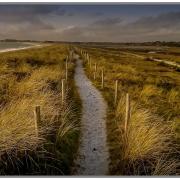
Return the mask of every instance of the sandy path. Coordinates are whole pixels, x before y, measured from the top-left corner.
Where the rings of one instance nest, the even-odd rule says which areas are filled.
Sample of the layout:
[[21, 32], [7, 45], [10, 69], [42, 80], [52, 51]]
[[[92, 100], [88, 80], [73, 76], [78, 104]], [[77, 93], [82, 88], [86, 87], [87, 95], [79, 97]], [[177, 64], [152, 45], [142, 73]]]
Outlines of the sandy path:
[[75, 167], [72, 174], [81, 175], [106, 175], [108, 172], [108, 150], [106, 142], [106, 110], [107, 106], [101, 94], [92, 84], [85, 74], [82, 64], [82, 61], [78, 59], [77, 64], [75, 71], [75, 80], [82, 102], [83, 106], [81, 126], [81, 132], [79, 152], [78, 156], [75, 162]]
[[152, 61], [161, 62], [162, 62], [168, 65], [180, 68], [180, 65], [178, 63], [171, 61], [164, 60], [158, 59], [152, 59]]
[[[158, 62], [161, 62], [168, 65], [180, 68], [180, 64], [179, 64], [175, 62], [161, 59], [151, 58], [150, 60]], [[123, 53], [126, 54], [133, 55], [133, 56], [144, 59], [145, 57], [146, 59], [146, 56], [134, 54], [135, 53]]]

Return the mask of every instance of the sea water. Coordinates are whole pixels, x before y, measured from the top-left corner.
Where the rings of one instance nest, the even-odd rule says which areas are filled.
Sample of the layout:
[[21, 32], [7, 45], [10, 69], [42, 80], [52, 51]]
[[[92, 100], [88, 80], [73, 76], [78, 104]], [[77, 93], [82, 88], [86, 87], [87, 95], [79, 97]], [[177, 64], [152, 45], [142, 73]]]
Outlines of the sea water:
[[9, 49], [13, 49], [18, 48], [16, 49], [21, 48], [32, 46], [32, 44], [31, 43], [19, 42], [0, 42], [0, 51], [3, 50]]

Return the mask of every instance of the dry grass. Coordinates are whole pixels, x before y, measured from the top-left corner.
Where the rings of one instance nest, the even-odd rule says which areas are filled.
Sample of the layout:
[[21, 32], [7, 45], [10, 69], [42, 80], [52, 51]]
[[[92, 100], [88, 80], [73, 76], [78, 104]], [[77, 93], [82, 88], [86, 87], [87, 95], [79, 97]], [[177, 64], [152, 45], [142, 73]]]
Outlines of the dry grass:
[[[1, 81], [0, 86], [0, 137], [0, 153], [1, 159], [0, 164], [3, 163], [7, 165], [1, 170], [1, 174], [58, 174], [69, 173], [73, 155], [72, 146], [78, 142], [78, 116], [75, 112], [73, 98], [73, 90], [74, 92], [73, 82], [69, 83], [68, 85], [71, 90], [71, 95], [67, 90], [66, 95], [66, 103], [62, 105], [61, 100], [61, 79], [64, 79], [65, 75], [65, 64], [64, 60], [68, 53], [68, 49], [66, 45], [55, 45], [44, 48], [31, 50], [26, 50], [15, 52], [2, 54], [0, 68], [0, 77]], [[38, 124], [38, 135], [36, 137], [34, 109], [38, 104], [41, 108], [41, 120]], [[69, 76], [72, 77], [74, 67], [73, 62], [69, 65]], [[61, 151], [64, 147], [66, 149], [65, 158]], [[13, 163], [21, 162], [12, 168]], [[65, 170], [64, 168], [65, 164], [68, 164]], [[50, 157], [53, 160], [49, 161]], [[28, 156], [28, 163], [26, 159]]]
[[[86, 62], [84, 63], [87, 71], [87, 73], [97, 87], [101, 90], [109, 105], [108, 117], [107, 124], [108, 140], [110, 148], [111, 163], [110, 168], [111, 174], [151, 175], [176, 174], [178, 173], [179, 151], [178, 153], [180, 132], [178, 127], [180, 102], [179, 97], [179, 90], [180, 84], [178, 72], [168, 67], [159, 65], [158, 64], [133, 55], [124, 49], [120, 46], [115, 49], [110, 44], [107, 48], [105, 45], [101, 47], [81, 46], [81, 48], [89, 53], [93, 64], [98, 62], [98, 76], [96, 81], [93, 80], [93, 70], [89, 70]], [[119, 84], [119, 98], [123, 96], [126, 92], [129, 92], [132, 102], [132, 112], [127, 136], [124, 137], [124, 123], [125, 101], [121, 99], [116, 111], [113, 103], [114, 97], [114, 90], [115, 80], [118, 80]], [[101, 86], [100, 69], [103, 67], [105, 71], [105, 87], [102, 91]], [[166, 161], [161, 161], [161, 158], [166, 156]], [[133, 53], [137, 51], [132, 48]]]
[[159, 95], [160, 96], [162, 92], [163, 91], [159, 88], [153, 85], [145, 85], [142, 90], [141, 92], [141, 96], [149, 97]]
[[152, 175], [156, 175], [156, 176], [160, 175], [161, 176], [174, 175], [178, 175], [178, 168], [176, 168], [180, 166], [180, 164], [177, 160], [173, 159], [170, 159], [172, 158], [165, 155], [159, 158], [158, 159], [156, 162], [154, 171], [153, 171]]
[[[155, 175], [163, 175], [165, 172], [165, 166], [167, 170], [165, 174], [171, 174], [173, 170], [176, 172], [177, 167], [177, 163], [175, 159], [171, 158], [171, 161], [167, 160], [166, 164], [160, 158], [162, 154], [166, 154], [166, 156], [170, 156], [174, 151], [172, 138], [174, 135], [172, 130], [172, 126], [168, 123], [163, 122], [161, 118], [153, 114], [149, 111], [141, 107], [137, 103], [133, 102], [131, 104], [131, 116], [129, 120], [128, 129], [127, 133], [124, 133], [123, 128], [124, 130], [125, 108], [125, 99], [121, 98], [118, 104], [116, 111], [116, 116], [118, 124], [118, 129], [120, 132], [119, 142], [123, 144], [121, 155], [122, 155], [122, 160], [125, 164], [124, 172], [132, 174], [136, 173], [137, 176], [136, 162], [140, 162], [140, 164], [146, 163], [153, 162], [153, 165], [148, 165], [147, 167], [143, 167], [147, 170], [144, 173], [148, 172]], [[129, 169], [126, 167], [132, 167], [132, 165], [136, 169]], [[141, 168], [138, 173], [140, 175], [142, 172]]]

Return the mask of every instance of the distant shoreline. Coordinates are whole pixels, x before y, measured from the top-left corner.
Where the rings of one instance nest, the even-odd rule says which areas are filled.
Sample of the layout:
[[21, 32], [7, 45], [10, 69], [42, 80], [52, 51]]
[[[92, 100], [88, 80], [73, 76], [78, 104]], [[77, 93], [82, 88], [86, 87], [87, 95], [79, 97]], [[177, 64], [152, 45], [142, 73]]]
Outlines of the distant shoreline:
[[33, 45], [25, 47], [13, 48], [9, 48], [0, 50], [0, 53], [2, 53], [14, 51], [23, 50], [35, 47], [40, 47], [45, 45], [39, 44], [35, 44], [37, 45]]

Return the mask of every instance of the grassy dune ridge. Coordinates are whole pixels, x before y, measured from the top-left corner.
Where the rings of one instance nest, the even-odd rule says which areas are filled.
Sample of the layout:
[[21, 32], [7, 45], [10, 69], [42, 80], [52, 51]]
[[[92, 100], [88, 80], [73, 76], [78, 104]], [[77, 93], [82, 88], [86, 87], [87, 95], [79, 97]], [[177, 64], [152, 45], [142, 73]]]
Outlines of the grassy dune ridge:
[[[111, 160], [110, 168], [111, 174], [142, 175], [170, 175], [178, 173], [179, 161], [179, 156], [180, 128], [179, 130], [180, 106], [180, 89], [179, 72], [166, 66], [140, 58], [134, 56], [130, 54], [124, 53], [123, 49], [118, 48], [118, 51], [110, 47], [106, 48], [102, 47], [82, 46], [80, 47], [90, 55], [91, 63], [91, 69], [86, 60], [85, 63], [86, 71], [88, 76], [103, 93], [109, 105], [107, 125], [109, 146], [110, 150]], [[131, 117], [129, 123], [127, 135], [124, 133], [125, 95], [128, 91], [130, 95], [131, 103]], [[115, 80], [118, 80], [119, 85], [119, 101], [118, 105], [114, 106], [114, 94]], [[101, 88], [101, 69], [104, 68], [104, 87], [103, 91]], [[97, 63], [97, 79], [93, 81], [94, 63]]]
[[[68, 74], [72, 82], [68, 81], [67, 87], [65, 104], [61, 104], [61, 79], [65, 79], [65, 59], [68, 54], [68, 46], [60, 44], [36, 49], [21, 50], [23, 51], [6, 53], [2, 53], [0, 59], [0, 137], [0, 153], [1, 157], [0, 162], [1, 169], [0, 174], [69, 174], [71, 165], [73, 161], [73, 157], [78, 145], [80, 109], [81, 104], [72, 79], [74, 72], [74, 62], [73, 58], [68, 64], [69, 71]], [[34, 120], [34, 110], [37, 105], [41, 106], [41, 120], [38, 124], [38, 136], [36, 136]]]

